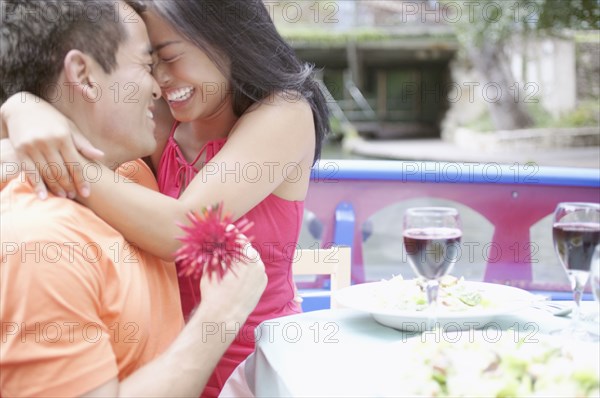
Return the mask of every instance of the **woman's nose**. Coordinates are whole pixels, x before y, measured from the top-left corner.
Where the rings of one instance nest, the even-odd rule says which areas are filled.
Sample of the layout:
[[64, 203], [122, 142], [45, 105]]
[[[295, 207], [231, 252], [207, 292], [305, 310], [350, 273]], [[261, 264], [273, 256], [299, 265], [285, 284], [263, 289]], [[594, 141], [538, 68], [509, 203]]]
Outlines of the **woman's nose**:
[[164, 87], [168, 83], [170, 79], [165, 67], [164, 66], [162, 62], [158, 61], [158, 63], [157, 61], [153, 70], [153, 75], [160, 87]]

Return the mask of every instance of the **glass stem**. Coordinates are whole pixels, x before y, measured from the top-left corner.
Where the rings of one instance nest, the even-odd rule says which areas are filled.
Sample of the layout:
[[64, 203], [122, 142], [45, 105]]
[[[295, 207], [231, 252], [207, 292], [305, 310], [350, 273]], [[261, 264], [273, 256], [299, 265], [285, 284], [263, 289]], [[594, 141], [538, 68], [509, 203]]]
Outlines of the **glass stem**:
[[574, 329], [578, 329], [581, 318], [580, 304], [583, 293], [583, 286], [579, 283], [578, 278], [575, 278], [575, 286], [573, 292], [573, 297], [575, 304], [573, 308], [572, 318], [573, 322]]
[[[572, 311], [571, 318], [571, 332], [578, 330], [580, 326], [580, 301], [582, 296], [583, 286], [581, 286], [577, 273], [572, 271], [567, 271], [568, 275], [571, 281], [571, 285], [573, 292], [573, 299], [575, 304]], [[569, 251], [567, 250], [565, 254], [565, 264], [568, 265], [569, 263]]]
[[430, 331], [435, 329], [437, 319], [436, 315], [437, 309], [437, 302], [439, 283], [437, 280], [429, 280], [426, 285], [428, 304], [429, 315], [428, 318], [428, 325], [427, 330]]

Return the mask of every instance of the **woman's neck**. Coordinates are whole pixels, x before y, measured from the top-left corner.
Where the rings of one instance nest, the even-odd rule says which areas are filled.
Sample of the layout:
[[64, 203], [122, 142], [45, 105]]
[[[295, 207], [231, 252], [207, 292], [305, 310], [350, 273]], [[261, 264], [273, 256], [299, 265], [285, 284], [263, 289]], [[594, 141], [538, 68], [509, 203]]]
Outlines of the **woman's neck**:
[[188, 161], [192, 161], [205, 144], [211, 141], [227, 138], [238, 119], [234, 114], [230, 101], [228, 100], [223, 102], [217, 110], [209, 117], [196, 119], [190, 122], [183, 122], [179, 124], [175, 133], [175, 138], [181, 150]]
[[194, 136], [196, 140], [205, 142], [217, 139], [227, 138], [238, 119], [234, 114], [230, 96], [224, 101], [223, 101], [214, 113], [207, 117], [197, 119], [188, 123], [189, 132]]

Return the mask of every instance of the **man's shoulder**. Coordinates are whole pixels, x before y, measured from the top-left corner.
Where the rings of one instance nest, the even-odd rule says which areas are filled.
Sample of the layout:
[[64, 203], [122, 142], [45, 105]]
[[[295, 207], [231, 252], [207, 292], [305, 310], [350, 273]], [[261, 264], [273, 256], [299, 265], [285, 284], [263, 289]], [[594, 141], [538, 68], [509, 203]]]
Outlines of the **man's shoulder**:
[[90, 210], [74, 201], [50, 195], [45, 201], [40, 200], [27, 182], [14, 179], [0, 193], [0, 214], [2, 221], [0, 226], [2, 234], [0, 239], [5, 242], [61, 241], [59, 242], [87, 241], [92, 240], [96, 237], [108, 236], [112, 239], [122, 238], [120, 234], [101, 219]]
[[123, 163], [115, 172], [133, 182], [153, 190], [158, 191], [158, 187], [156, 179], [149, 166], [141, 159]]

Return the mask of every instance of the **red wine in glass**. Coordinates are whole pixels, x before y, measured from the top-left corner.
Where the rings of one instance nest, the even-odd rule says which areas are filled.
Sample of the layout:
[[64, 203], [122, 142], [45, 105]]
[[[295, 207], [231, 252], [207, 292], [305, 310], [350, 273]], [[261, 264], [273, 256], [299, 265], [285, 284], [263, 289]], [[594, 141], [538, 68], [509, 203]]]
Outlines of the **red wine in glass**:
[[409, 260], [417, 274], [427, 279], [438, 279], [447, 274], [456, 262], [460, 253], [460, 248], [459, 246], [462, 234], [460, 229], [452, 228], [413, 228], [405, 230], [403, 234], [404, 243]]
[[406, 209], [403, 220], [403, 240], [409, 262], [415, 273], [426, 280], [426, 290], [429, 309], [427, 330], [433, 330], [436, 326], [436, 307], [439, 279], [449, 272], [458, 259], [460, 253], [461, 225], [459, 213], [456, 209], [444, 207], [419, 207]]
[[580, 312], [580, 303], [584, 288], [589, 278], [594, 251], [600, 240], [600, 203], [584, 203], [566, 202], [558, 204], [554, 212], [553, 225], [553, 235], [554, 247], [561, 263], [569, 277], [573, 291], [573, 300], [575, 304], [571, 324], [565, 332], [566, 336], [576, 337], [585, 340], [593, 340], [597, 338], [582, 327]]
[[589, 272], [595, 248], [600, 241], [600, 224], [596, 223], [574, 222], [559, 223], [554, 223], [553, 230], [553, 236], [555, 249], [560, 259], [566, 268], [570, 270]]

